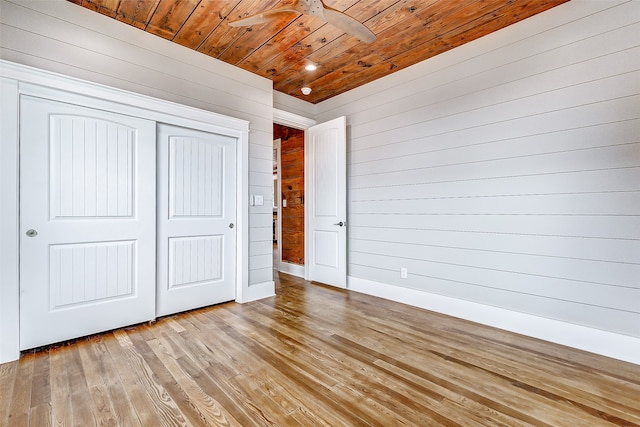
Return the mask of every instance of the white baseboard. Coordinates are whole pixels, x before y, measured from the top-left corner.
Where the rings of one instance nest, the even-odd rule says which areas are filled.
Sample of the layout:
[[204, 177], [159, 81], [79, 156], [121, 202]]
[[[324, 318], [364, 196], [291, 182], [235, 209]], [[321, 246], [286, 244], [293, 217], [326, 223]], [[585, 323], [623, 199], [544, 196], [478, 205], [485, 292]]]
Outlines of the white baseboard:
[[236, 302], [241, 303], [245, 303], [273, 296], [275, 296], [275, 281], [267, 281], [248, 286], [245, 290], [243, 296], [242, 301], [236, 300]]
[[532, 315], [439, 295], [400, 287], [349, 276], [347, 289], [456, 317], [551, 342], [640, 365], [640, 338], [633, 337]]
[[280, 262], [279, 269], [280, 272], [303, 278], [305, 277], [305, 266], [301, 265], [284, 262]]

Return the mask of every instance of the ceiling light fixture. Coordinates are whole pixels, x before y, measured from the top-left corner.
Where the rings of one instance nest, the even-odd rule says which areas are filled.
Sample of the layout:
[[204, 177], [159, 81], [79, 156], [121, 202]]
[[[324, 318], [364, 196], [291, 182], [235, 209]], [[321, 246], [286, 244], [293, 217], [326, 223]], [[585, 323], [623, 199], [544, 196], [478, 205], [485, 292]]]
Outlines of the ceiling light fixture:
[[312, 89], [309, 87], [305, 87], [301, 88], [302, 93], [305, 95], [309, 95], [311, 93]]
[[315, 71], [317, 68], [316, 64], [310, 63], [306, 65], [305, 68], [308, 71]]

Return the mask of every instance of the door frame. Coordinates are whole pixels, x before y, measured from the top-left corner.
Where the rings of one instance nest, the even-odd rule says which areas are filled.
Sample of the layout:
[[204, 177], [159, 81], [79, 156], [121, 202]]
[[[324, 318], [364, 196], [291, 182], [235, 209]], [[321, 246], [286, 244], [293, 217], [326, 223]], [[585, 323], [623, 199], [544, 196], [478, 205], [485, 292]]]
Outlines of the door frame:
[[21, 95], [27, 95], [87, 106], [88, 99], [92, 108], [104, 109], [151, 120], [205, 131], [223, 134], [237, 138], [236, 153], [236, 192], [237, 229], [236, 270], [236, 302], [242, 303], [255, 299], [248, 286], [248, 211], [249, 177], [248, 169], [249, 139], [249, 121], [239, 119], [200, 109], [35, 68], [0, 59], [0, 82], [2, 114], [0, 118], [0, 165], [3, 175], [0, 185], [0, 299], [0, 364], [19, 359], [19, 255], [20, 235], [19, 212], [19, 101]]
[[[305, 152], [304, 159], [304, 175], [309, 177], [310, 167], [307, 154], [308, 140], [307, 129], [316, 124], [317, 121], [306, 117], [275, 108], [273, 108], [273, 122], [285, 126], [305, 131], [304, 132], [304, 148]], [[303, 276], [306, 281], [309, 277], [309, 271], [307, 267], [309, 259], [309, 239], [307, 238], [309, 231], [308, 226], [309, 222], [308, 211], [305, 206], [304, 213], [304, 230], [305, 234], [304, 243], [305, 252], [304, 257]], [[281, 268], [286, 264], [281, 261], [283, 247], [279, 246], [280, 256], [280, 267], [282, 272], [298, 275], [297, 271], [286, 271]], [[311, 193], [312, 189], [305, 177], [304, 185], [305, 199], [307, 199]], [[281, 245], [281, 208], [279, 207], [278, 215], [280, 239], [278, 243]], [[279, 172], [281, 169], [281, 165], [278, 165]]]
[[273, 147], [275, 154], [276, 165], [277, 165], [276, 175], [274, 179], [275, 183], [274, 192], [274, 209], [276, 213], [275, 236], [278, 250], [277, 263], [274, 263], [274, 269], [280, 271], [280, 266], [282, 262], [282, 205], [282, 198], [281, 193], [282, 179], [281, 156], [281, 139], [279, 138], [273, 140]]

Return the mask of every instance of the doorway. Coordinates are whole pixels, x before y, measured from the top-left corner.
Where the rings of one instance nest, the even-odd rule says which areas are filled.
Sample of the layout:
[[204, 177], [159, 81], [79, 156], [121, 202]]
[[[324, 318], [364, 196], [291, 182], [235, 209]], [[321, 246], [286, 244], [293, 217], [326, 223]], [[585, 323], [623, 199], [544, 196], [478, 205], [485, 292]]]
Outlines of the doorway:
[[305, 130], [274, 123], [273, 127], [274, 141], [274, 211], [273, 215], [274, 273], [283, 272], [301, 277], [305, 276], [305, 220], [305, 183], [304, 179], [305, 159], [304, 153], [305, 137]]

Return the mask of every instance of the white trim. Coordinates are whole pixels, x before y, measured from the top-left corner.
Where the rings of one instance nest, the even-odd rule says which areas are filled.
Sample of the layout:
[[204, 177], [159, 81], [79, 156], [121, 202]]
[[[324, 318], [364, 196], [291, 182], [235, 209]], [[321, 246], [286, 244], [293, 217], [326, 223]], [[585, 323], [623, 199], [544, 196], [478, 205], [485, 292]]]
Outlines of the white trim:
[[277, 262], [274, 266], [275, 270], [280, 270], [282, 262], [282, 194], [281, 190], [282, 186], [281, 145], [281, 137], [273, 141], [273, 146], [276, 151], [276, 159], [277, 169], [276, 180], [277, 186], [274, 192], [274, 203], [276, 206], [276, 225], [277, 255]]
[[298, 129], [306, 130], [308, 128], [318, 123], [315, 120], [279, 109], [273, 108], [273, 120], [275, 123]]
[[25, 94], [85, 105], [114, 111], [160, 122], [228, 135], [237, 138], [237, 213], [236, 302], [244, 302], [271, 295], [273, 291], [264, 291], [260, 285], [248, 286], [248, 202], [246, 198], [249, 189], [248, 154], [249, 122], [215, 113], [66, 76], [6, 61], [0, 59], [2, 93], [1, 106], [2, 110], [0, 136], [0, 164], [3, 176], [0, 182], [0, 277], [2, 281], [0, 287], [0, 363], [16, 360], [19, 356], [19, 274], [18, 159], [18, 132], [19, 96]]
[[243, 294], [243, 303], [247, 303], [253, 301], [258, 300], [269, 297], [275, 296], [274, 290], [275, 288], [275, 283], [274, 280], [253, 284], [247, 288]]
[[[164, 121], [168, 118], [182, 118], [192, 121], [198, 121], [204, 123], [216, 123], [219, 127], [238, 130], [248, 130], [249, 121], [243, 120], [153, 97], [92, 82], [4, 60], [0, 60], [0, 66], [2, 70], [2, 77], [17, 80], [23, 83], [28, 83], [38, 86], [40, 96], [46, 96], [48, 88], [53, 89], [57, 92], [62, 91], [68, 94], [78, 94], [108, 101], [145, 110], [155, 121]], [[20, 88], [21, 94], [23, 89], [22, 84]]]
[[280, 272], [288, 274], [302, 278], [304, 278], [306, 269], [305, 270], [305, 266], [286, 262], [280, 262], [280, 266], [279, 270]]
[[456, 317], [532, 337], [640, 365], [640, 338], [615, 333], [560, 321], [453, 298], [349, 276], [347, 289]]
[[249, 166], [248, 129], [240, 139], [237, 148], [237, 175], [236, 179], [237, 191], [236, 199], [237, 216], [236, 220], [238, 224], [236, 238], [236, 256], [237, 260], [236, 269], [236, 302], [243, 303], [250, 301], [248, 297], [249, 293], [249, 270], [249, 205], [248, 201], [249, 189]]
[[19, 95], [17, 82], [2, 78], [0, 82], [0, 169], [1, 173], [0, 186], [0, 364], [18, 359], [19, 355], [19, 290], [18, 286], [19, 274], [19, 226], [18, 203], [18, 105]]
[[305, 199], [304, 220], [304, 264], [305, 266], [304, 279], [309, 281], [311, 276], [311, 271], [308, 267], [311, 261], [311, 257], [312, 249], [310, 235], [311, 237], [311, 213], [314, 191], [314, 189], [309, 178], [311, 176], [313, 164], [309, 153], [311, 153], [311, 142], [307, 130], [305, 130], [304, 135], [304, 195]]

